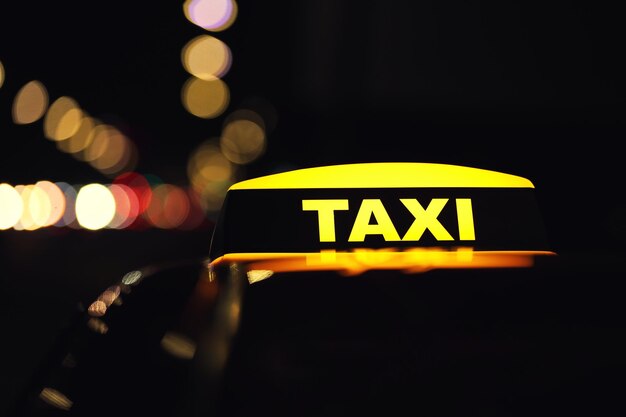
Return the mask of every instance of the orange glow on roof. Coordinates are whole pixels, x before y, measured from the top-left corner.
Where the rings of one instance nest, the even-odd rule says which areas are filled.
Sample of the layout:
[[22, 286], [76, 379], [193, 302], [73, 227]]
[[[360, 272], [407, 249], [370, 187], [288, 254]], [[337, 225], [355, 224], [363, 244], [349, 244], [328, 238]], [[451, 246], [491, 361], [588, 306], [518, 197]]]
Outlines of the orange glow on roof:
[[351, 251], [324, 250], [316, 253], [237, 253], [227, 254], [214, 260], [210, 265], [215, 266], [223, 263], [238, 262], [248, 263], [248, 270], [259, 270], [279, 272], [314, 271], [338, 271], [350, 276], [362, 273], [368, 270], [399, 270], [406, 273], [417, 273], [435, 269], [486, 268], [509, 268], [530, 267], [534, 265], [534, 256], [555, 255], [555, 253], [547, 251], [475, 251], [469, 247], [462, 247], [450, 250], [439, 248], [428, 248], [420, 247], [403, 250], [391, 249], [355, 249]]

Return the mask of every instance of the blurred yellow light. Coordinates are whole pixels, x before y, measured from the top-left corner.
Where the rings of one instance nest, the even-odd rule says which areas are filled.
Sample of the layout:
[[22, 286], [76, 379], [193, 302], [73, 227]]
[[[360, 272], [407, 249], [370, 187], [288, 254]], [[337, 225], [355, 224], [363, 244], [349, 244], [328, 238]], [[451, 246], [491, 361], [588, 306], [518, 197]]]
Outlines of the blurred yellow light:
[[2, 63], [0, 60], [0, 88], [1, 88], [4, 82], [5, 74], [4, 68]]
[[96, 128], [91, 145], [87, 148], [85, 153], [87, 161], [95, 168], [106, 174], [116, 174], [128, 166], [132, 153], [131, 142], [117, 129], [111, 126], [105, 125], [101, 125]]
[[52, 211], [52, 205], [49, 197], [45, 189], [39, 186], [39, 182], [32, 187], [28, 202], [27, 208], [30, 214], [33, 224], [33, 228], [41, 228], [49, 225], [47, 220], [51, 217]]
[[76, 101], [70, 97], [62, 96], [51, 104], [46, 114], [44, 121], [44, 135], [49, 139], [57, 141], [64, 140], [76, 134], [81, 124], [83, 113]]
[[200, 35], [187, 43], [183, 49], [181, 54], [181, 58], [183, 65], [187, 72], [199, 78], [210, 81], [217, 77], [223, 77], [228, 71], [230, 67], [232, 58], [230, 49], [225, 43], [214, 37], [207, 35]]
[[164, 335], [161, 341], [161, 346], [163, 350], [176, 357], [188, 360], [193, 358], [196, 350], [196, 344], [189, 338], [179, 333], [169, 331]]
[[226, 126], [232, 122], [239, 120], [248, 120], [253, 122], [259, 126], [265, 131], [267, 131], [266, 122], [262, 116], [256, 111], [246, 108], [240, 108], [230, 113], [225, 119], [223, 125]]
[[66, 206], [66, 202], [65, 195], [61, 189], [55, 184], [49, 181], [40, 181], [35, 184], [35, 187], [45, 192], [50, 205], [47, 219], [45, 219], [41, 225], [44, 227], [50, 226], [58, 222], [63, 217]]
[[194, 77], [190, 77], [182, 87], [182, 102], [187, 111], [196, 116], [202, 118], [215, 118], [222, 114], [228, 105], [230, 98], [230, 93], [226, 84], [218, 78], [210, 80], [205, 80]]
[[258, 158], [265, 151], [265, 140], [266, 138], [264, 129], [252, 120], [240, 119], [229, 123], [224, 127], [220, 141], [221, 150], [226, 157], [234, 163], [241, 164], [246, 164]]
[[80, 124], [76, 132], [71, 136], [68, 139], [57, 142], [57, 147], [64, 152], [70, 153], [79, 159], [83, 159], [82, 151], [83, 151], [90, 145], [93, 140], [95, 127], [97, 126], [96, 120], [88, 116], [84, 116], [81, 120]]
[[92, 230], [102, 229], [108, 225], [114, 217], [116, 211], [115, 200], [114, 196], [106, 186], [99, 184], [90, 184], [84, 186], [80, 189], [76, 198], [76, 217], [80, 225], [85, 228]]
[[209, 182], [225, 181], [231, 178], [233, 174], [233, 168], [231, 163], [221, 152], [218, 146], [211, 140], [204, 142], [194, 150], [188, 162], [188, 173], [190, 181], [193, 183], [203, 184]]
[[67, 411], [71, 409], [74, 403], [65, 395], [59, 391], [47, 387], [43, 388], [39, 395], [39, 398], [46, 403], [60, 410]]
[[201, 196], [200, 202], [203, 210], [207, 212], [219, 212], [223, 204], [228, 189], [233, 183], [232, 179], [228, 181], [214, 182], [206, 184], [199, 192]]
[[31, 196], [35, 185], [18, 185], [14, 187], [20, 194], [22, 201], [23, 207], [22, 214], [19, 221], [14, 225], [14, 230], [26, 230], [31, 231], [36, 229], [39, 227], [33, 220], [30, 208], [30, 202]]
[[94, 127], [92, 140], [91, 142], [84, 151], [84, 155], [83, 159], [88, 162], [91, 162], [96, 160], [106, 152], [110, 142], [110, 138], [114, 133], [114, 129], [111, 125], [103, 124], [99, 124]]
[[234, 22], [238, 13], [238, 6], [235, 0], [186, 0], [183, 6], [184, 14], [189, 21], [207, 30], [214, 32], [222, 31], [230, 27]]
[[14, 226], [21, 218], [23, 210], [23, 202], [19, 192], [9, 184], [3, 183], [0, 186], [0, 230], [5, 230]]
[[29, 82], [20, 89], [16, 95], [13, 103], [12, 112], [13, 121], [18, 124], [27, 124], [35, 122], [43, 116], [48, 106], [48, 94], [46, 88], [41, 82], [35, 80]]

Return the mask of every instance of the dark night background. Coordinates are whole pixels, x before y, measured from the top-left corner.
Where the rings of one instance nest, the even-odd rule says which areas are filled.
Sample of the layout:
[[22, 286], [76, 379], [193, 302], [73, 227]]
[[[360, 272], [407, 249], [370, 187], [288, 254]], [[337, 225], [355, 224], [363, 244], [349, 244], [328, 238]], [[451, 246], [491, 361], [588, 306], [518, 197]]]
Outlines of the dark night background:
[[[574, 283], [563, 283], [562, 294], [589, 327], [622, 333], [623, 274], [621, 266], [624, 250], [626, 203], [624, 199], [623, 142], [626, 132], [626, 116], [623, 54], [624, 28], [620, 12], [598, 2], [401, 1], [240, 1], [237, 21], [227, 30], [213, 34], [231, 48], [234, 62], [224, 79], [231, 91], [230, 106], [221, 117], [207, 120], [192, 116], [181, 106], [180, 89], [188, 76], [181, 63], [180, 50], [191, 38], [207, 32], [185, 19], [181, 2], [25, 2], [0, 5], [0, 59], [5, 69], [5, 80], [0, 90], [0, 183], [25, 184], [44, 179], [79, 184], [110, 181], [88, 165], [60, 151], [42, 135], [41, 122], [16, 126], [10, 117], [14, 94], [27, 82], [36, 78], [46, 85], [51, 98], [70, 95], [92, 114], [116, 120], [138, 147], [139, 161], [136, 170], [178, 185], [187, 185], [186, 164], [191, 151], [204, 140], [218, 135], [227, 113], [260, 98], [274, 106], [276, 117], [263, 156], [245, 167], [245, 179], [289, 169], [341, 163], [389, 161], [450, 163], [499, 171], [526, 177], [534, 183], [550, 242], [572, 269], [584, 271]], [[188, 231], [147, 230], [143, 231], [106, 230], [95, 232], [57, 228], [30, 232], [0, 231], [2, 358], [0, 369], [0, 412], [22, 386], [78, 301], [88, 302], [126, 272], [153, 262], [207, 255], [211, 228]], [[625, 361], [608, 365], [623, 370]], [[600, 345], [591, 351], [596, 355], [604, 350]], [[555, 298], [555, 310], [565, 301]]]

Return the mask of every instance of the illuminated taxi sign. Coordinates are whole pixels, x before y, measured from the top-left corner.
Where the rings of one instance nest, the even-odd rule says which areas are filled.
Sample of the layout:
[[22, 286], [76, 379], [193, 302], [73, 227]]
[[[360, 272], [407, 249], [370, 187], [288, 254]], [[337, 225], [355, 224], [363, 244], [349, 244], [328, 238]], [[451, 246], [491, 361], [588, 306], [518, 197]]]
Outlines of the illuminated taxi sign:
[[[534, 198], [534, 185], [522, 177], [481, 169], [450, 165], [426, 163], [368, 163], [309, 168], [266, 176], [237, 183], [229, 189], [213, 237], [210, 254], [211, 259], [292, 259], [301, 255], [311, 256], [327, 251], [355, 253], [365, 250], [380, 250], [411, 253], [415, 249], [441, 250], [447, 254], [460, 248], [477, 253], [550, 253], [545, 237], [541, 217]], [[417, 257], [405, 255], [395, 261], [419, 263]], [[467, 259], [463, 257], [444, 255], [443, 259]]]
[[[367, 235], [381, 235], [386, 242], [409, 241], [418, 242], [426, 230], [429, 230], [437, 241], [450, 241], [455, 240], [437, 218], [449, 199], [436, 198], [431, 200], [426, 209], [415, 199], [398, 199], [409, 211], [413, 217], [413, 222], [401, 239], [392, 220], [380, 199], [363, 199], [361, 203], [348, 238], [348, 242], [364, 242]], [[336, 237], [334, 216], [336, 210], [349, 210], [349, 199], [317, 199], [315, 200], [302, 200], [302, 210], [307, 211], [314, 211], [318, 212], [319, 234], [319, 242], [336, 242]], [[465, 198], [456, 199], [457, 220], [459, 232], [459, 240], [475, 240], [474, 224], [472, 212], [471, 199]]]

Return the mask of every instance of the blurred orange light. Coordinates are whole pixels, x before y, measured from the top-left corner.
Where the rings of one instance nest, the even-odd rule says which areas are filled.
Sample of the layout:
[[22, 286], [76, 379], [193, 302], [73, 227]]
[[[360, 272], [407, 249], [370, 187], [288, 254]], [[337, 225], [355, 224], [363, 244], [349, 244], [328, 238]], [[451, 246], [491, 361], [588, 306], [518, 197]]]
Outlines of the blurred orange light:
[[225, 43], [214, 37], [207, 35], [200, 35], [187, 43], [183, 49], [181, 54], [181, 58], [183, 65], [187, 72], [199, 78], [206, 80], [211, 80], [218, 77], [223, 77], [228, 71], [231, 65], [232, 57], [230, 49]]
[[35, 122], [43, 116], [48, 106], [48, 94], [44, 85], [37, 80], [33, 80], [24, 85], [17, 93], [13, 102], [12, 113], [13, 121], [18, 124], [27, 124]]
[[189, 212], [187, 216], [183, 222], [176, 228], [183, 230], [192, 230], [200, 227], [205, 224], [206, 216], [202, 207], [199, 194], [191, 187], [186, 189], [187, 197], [189, 204]]
[[230, 98], [230, 93], [228, 87], [223, 81], [218, 78], [207, 80], [191, 77], [186, 82], [183, 86], [181, 94], [182, 103], [188, 112], [200, 118], [215, 118], [222, 114], [229, 104]]
[[5, 73], [3, 65], [1, 61], [0, 62], [0, 88], [1, 88], [4, 82], [5, 77]]
[[474, 251], [470, 248], [457, 248], [452, 250], [441, 248], [426, 248], [422, 247], [403, 250], [389, 249], [357, 249], [348, 252], [331, 250], [327, 250], [315, 253], [252, 253], [228, 254], [213, 261], [213, 265], [219, 264], [223, 262], [249, 262], [249, 269], [275, 272], [332, 270], [348, 275], [360, 274], [366, 271], [376, 269], [401, 270], [405, 273], [420, 273], [435, 269], [496, 268], [524, 268], [534, 266], [534, 256], [555, 255], [551, 252], [537, 251]]
[[222, 31], [230, 27], [234, 22], [237, 16], [238, 8], [236, 1], [232, 0], [186, 0], [183, 6], [184, 14], [189, 21], [207, 30], [215, 32]]
[[263, 127], [251, 120], [245, 119], [234, 120], [226, 125], [223, 130], [220, 140], [220, 146], [223, 154], [232, 162], [238, 164], [247, 164], [258, 158], [264, 152], [266, 137]]
[[152, 190], [152, 198], [150, 204], [145, 212], [145, 216], [152, 225], [156, 227], [165, 229], [170, 227], [165, 219], [163, 207], [168, 193], [168, 185], [164, 184], [160, 184]]
[[221, 182], [230, 180], [235, 172], [231, 162], [223, 155], [215, 140], [208, 140], [201, 143], [192, 153], [189, 159], [187, 168], [190, 181], [197, 190], [202, 190], [210, 183]]
[[116, 174], [125, 169], [129, 166], [134, 149], [126, 136], [117, 129], [111, 126], [105, 125], [101, 125], [96, 128], [94, 135], [93, 141], [86, 151], [86, 158], [93, 167], [105, 174]]
[[19, 222], [23, 212], [23, 201], [19, 192], [9, 184], [3, 183], [0, 186], [0, 230], [5, 230], [12, 227]]
[[113, 136], [114, 129], [112, 126], [105, 124], [99, 124], [94, 127], [92, 141], [85, 149], [84, 154], [84, 161], [91, 162], [95, 161], [105, 153], [109, 144], [109, 139], [112, 134]]
[[177, 186], [169, 185], [168, 192], [164, 202], [163, 211], [164, 218], [170, 228], [177, 228], [185, 221], [190, 212], [190, 203], [186, 193], [183, 189]]
[[96, 120], [88, 116], [83, 116], [77, 130], [74, 134], [65, 140], [57, 141], [57, 147], [62, 151], [73, 154], [78, 159], [84, 159], [84, 158], [81, 152], [85, 150], [92, 142], [97, 124]]
[[46, 114], [44, 121], [44, 135], [49, 139], [57, 141], [67, 139], [76, 133], [80, 126], [83, 115], [82, 111], [74, 99], [63, 95], [51, 104]]

